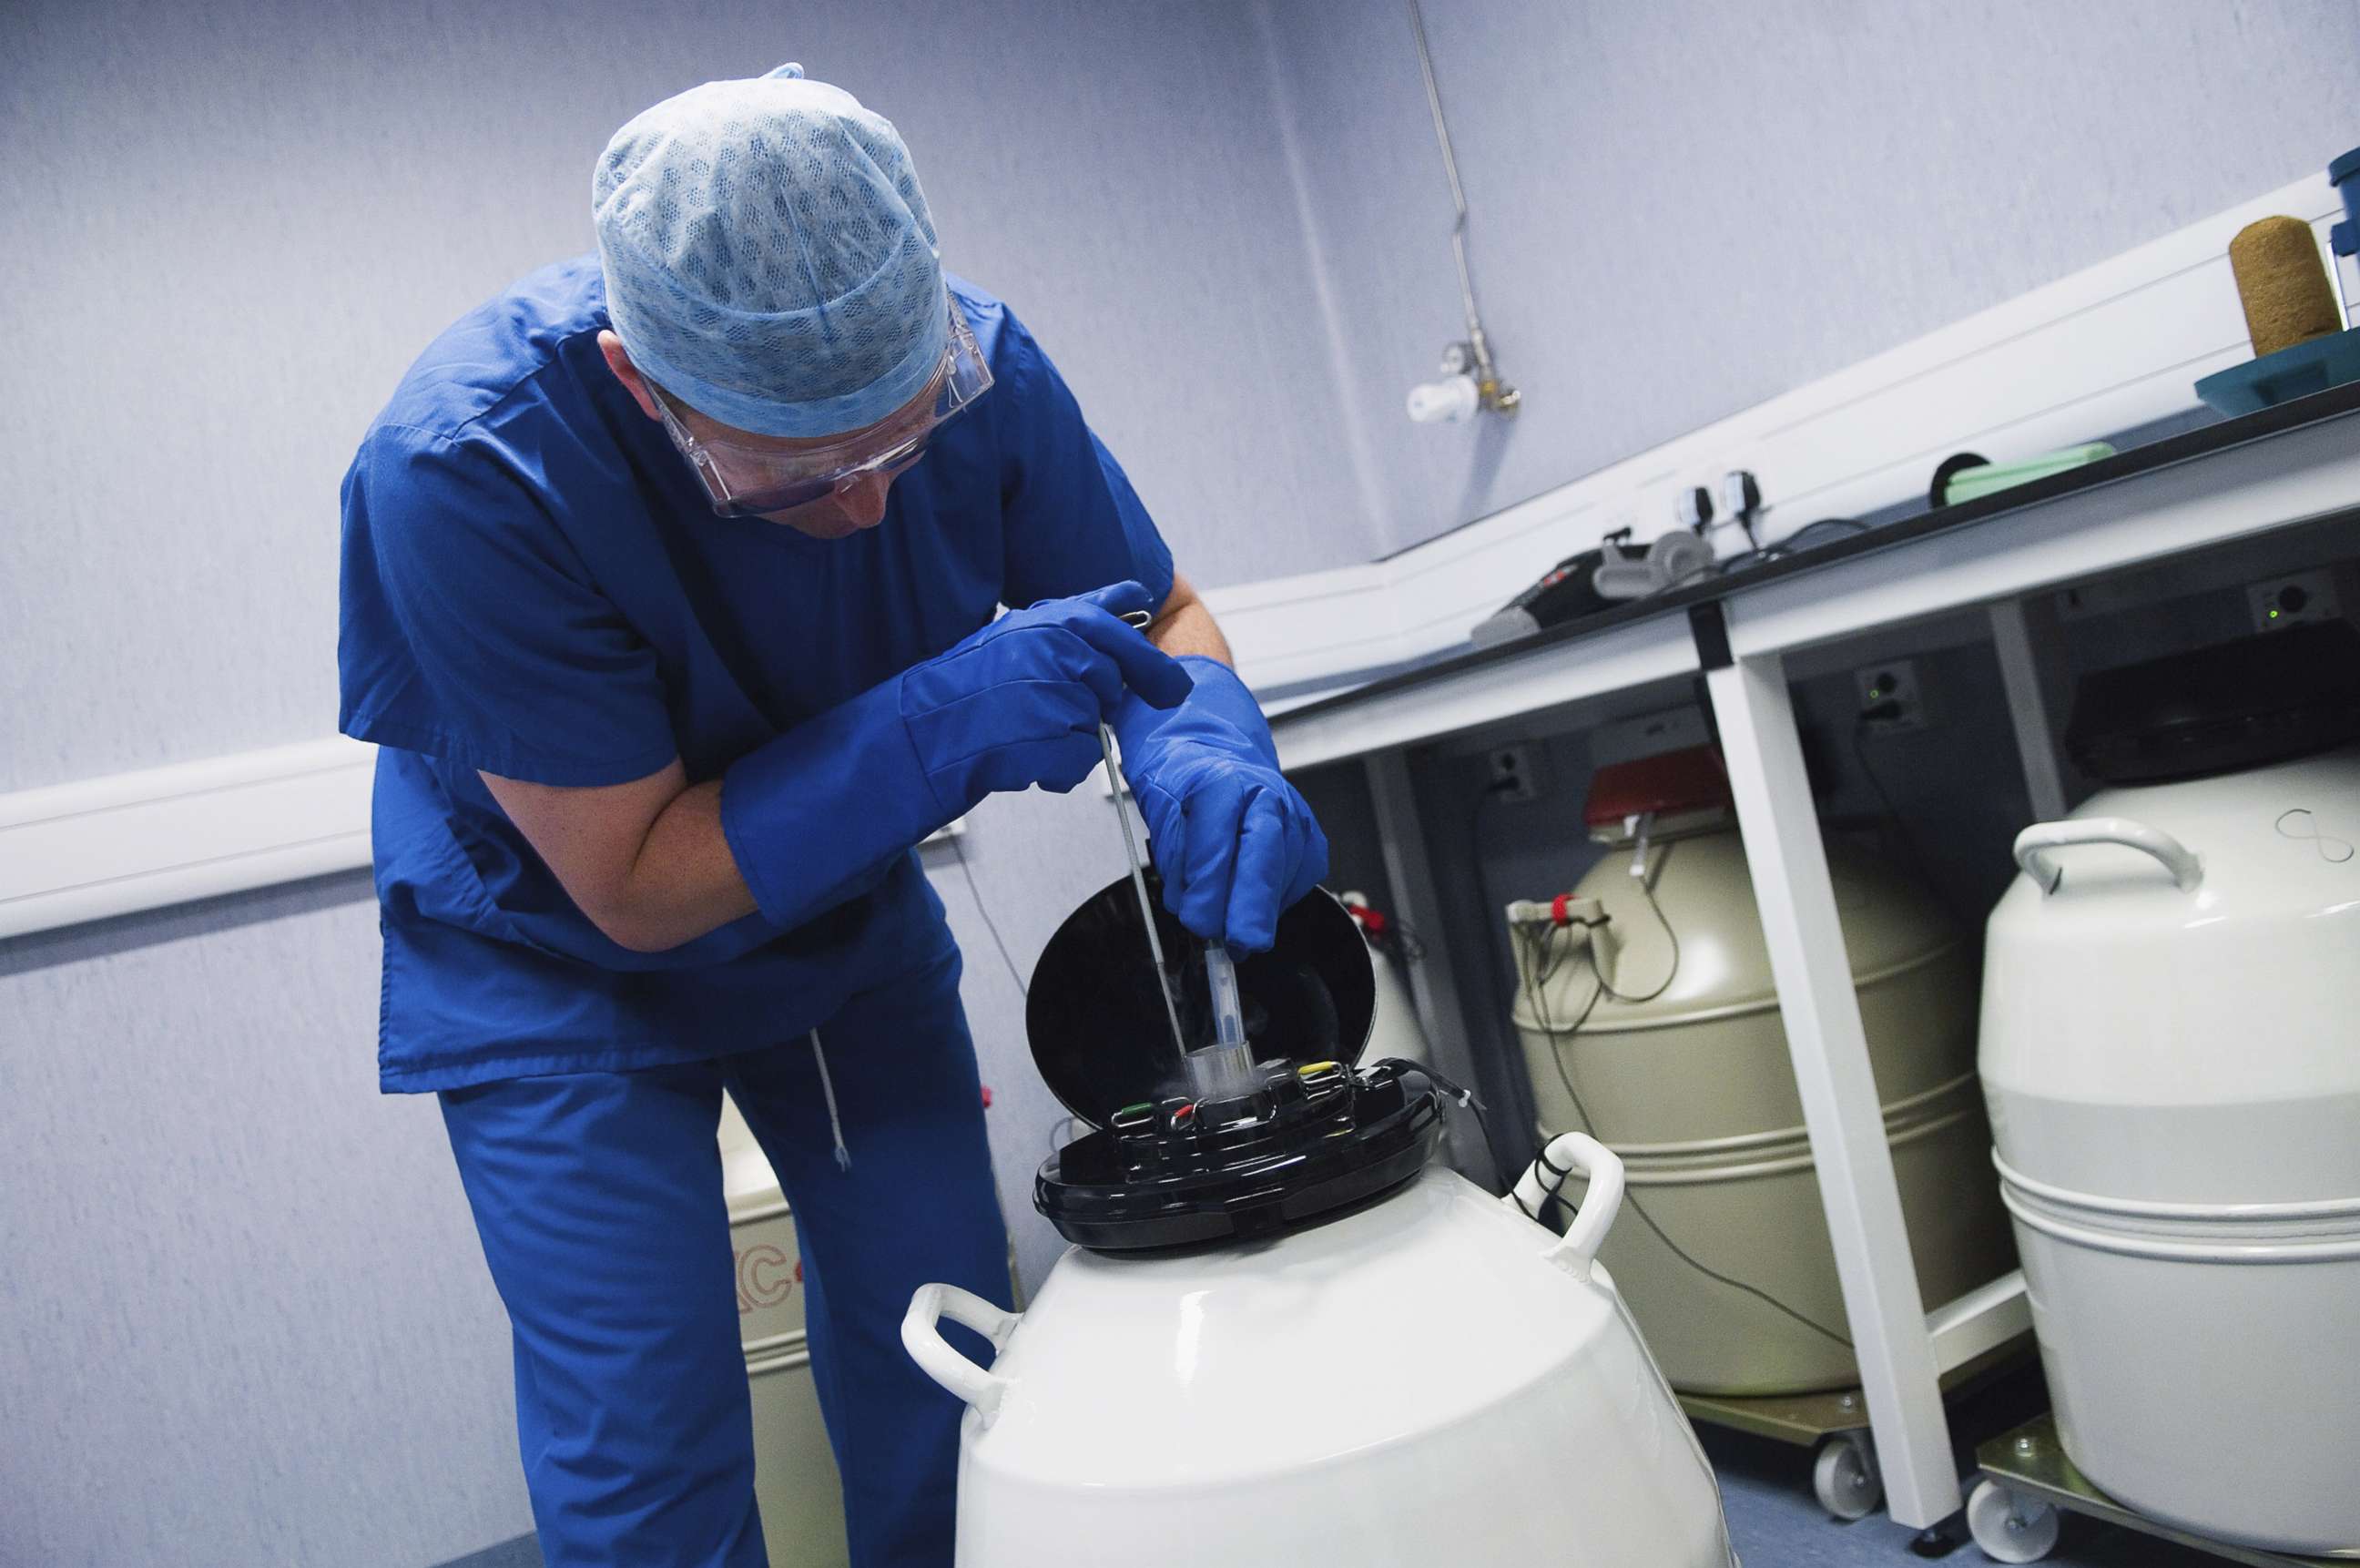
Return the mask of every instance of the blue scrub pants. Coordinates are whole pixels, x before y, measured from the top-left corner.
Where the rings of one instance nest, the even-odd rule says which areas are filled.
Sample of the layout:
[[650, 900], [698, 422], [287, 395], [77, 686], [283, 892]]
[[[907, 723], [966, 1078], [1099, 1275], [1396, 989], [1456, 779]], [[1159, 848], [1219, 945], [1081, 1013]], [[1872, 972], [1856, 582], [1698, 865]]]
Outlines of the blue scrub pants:
[[841, 1473], [854, 1568], [946, 1568], [952, 1561], [959, 1403], [917, 1370], [899, 1343], [899, 1324], [918, 1285], [945, 1280], [1007, 1304], [1006, 1244], [987, 1150], [976, 1059], [957, 993], [956, 952], [887, 987], [854, 996], [820, 1031], [852, 1161], [841, 1170], [809, 1040], [676, 1066], [527, 1078], [442, 1092], [443, 1117], [491, 1272], [512, 1321], [519, 1442], [547, 1568], [765, 1568], [733, 1259], [716, 1141], [720, 1095], [726, 1086], [764, 1149], [792, 1204], [803, 1250], [809, 1336], [818, 1398]]

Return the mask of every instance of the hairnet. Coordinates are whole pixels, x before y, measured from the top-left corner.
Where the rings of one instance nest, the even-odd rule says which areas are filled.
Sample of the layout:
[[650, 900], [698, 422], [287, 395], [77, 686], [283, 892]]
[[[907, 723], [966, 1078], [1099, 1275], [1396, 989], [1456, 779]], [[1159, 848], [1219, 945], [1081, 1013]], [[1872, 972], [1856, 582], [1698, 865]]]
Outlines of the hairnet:
[[759, 78], [708, 82], [660, 103], [628, 121], [611, 139], [594, 172], [594, 212], [613, 326], [636, 365], [663, 388], [707, 416], [748, 432], [792, 438], [832, 435], [878, 422], [923, 392], [945, 356], [948, 309], [931, 218], [906, 148], [892, 126], [836, 86], [804, 80], [792, 63]]

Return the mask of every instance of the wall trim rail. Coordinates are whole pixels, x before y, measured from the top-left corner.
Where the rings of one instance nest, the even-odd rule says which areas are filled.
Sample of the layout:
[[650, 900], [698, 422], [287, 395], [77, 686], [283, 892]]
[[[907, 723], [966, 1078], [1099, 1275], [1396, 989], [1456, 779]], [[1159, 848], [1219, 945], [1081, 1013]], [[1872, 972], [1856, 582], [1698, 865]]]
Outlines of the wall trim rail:
[[[2245, 327], [2225, 258], [2228, 238], [2254, 218], [2286, 212], [2310, 220], [2320, 237], [2342, 209], [2322, 174], [2298, 181], [1382, 561], [1207, 591], [1249, 681], [1260, 689], [1332, 681], [1429, 655], [1462, 641], [1468, 628], [1554, 562], [1626, 525], [1644, 542], [1669, 527], [1673, 495], [1736, 466], [1754, 470], [1764, 488], [1763, 537], [1776, 538], [1820, 517], [1873, 510], [1909, 498], [1941, 455], [1966, 447], [2005, 462], [2178, 413], [2191, 405], [2191, 381], [2246, 356]], [[335, 737], [0, 795], [0, 938], [366, 866], [372, 747]], [[1336, 735], [1328, 751], [1359, 750]]]
[[375, 748], [341, 736], [0, 795], [0, 938], [365, 866], [370, 862], [369, 803]]

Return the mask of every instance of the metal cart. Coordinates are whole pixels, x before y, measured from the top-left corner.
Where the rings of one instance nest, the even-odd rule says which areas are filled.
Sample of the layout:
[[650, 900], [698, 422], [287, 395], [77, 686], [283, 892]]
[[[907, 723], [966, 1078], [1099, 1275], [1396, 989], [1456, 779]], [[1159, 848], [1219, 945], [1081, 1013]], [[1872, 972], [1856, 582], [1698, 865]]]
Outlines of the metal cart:
[[1991, 1559], [2006, 1563], [2034, 1563], [2046, 1557], [2057, 1543], [2061, 1510], [2078, 1513], [2256, 1568], [2346, 1568], [2360, 1558], [2360, 1552], [2331, 1558], [2302, 1557], [2221, 1542], [2139, 1514], [2109, 1498], [2084, 1477], [2066, 1454], [2051, 1414], [2045, 1414], [1978, 1447], [1976, 1458], [1983, 1478], [1973, 1486], [1966, 1508], [1967, 1524], [1976, 1543]]
[[[1874, 1512], [1884, 1500], [1883, 1482], [1868, 1431], [1870, 1424], [1865, 1398], [1859, 1388], [1777, 1396], [1743, 1397], [1679, 1394], [1679, 1402], [1690, 1420], [1802, 1447], [1814, 1447], [1813, 1492], [1828, 1513], [1838, 1519], [1854, 1521]], [[1939, 1383], [1945, 1401], [1962, 1396], [2030, 1359], [2033, 1346], [2029, 1335], [2018, 1335], [1943, 1375]]]

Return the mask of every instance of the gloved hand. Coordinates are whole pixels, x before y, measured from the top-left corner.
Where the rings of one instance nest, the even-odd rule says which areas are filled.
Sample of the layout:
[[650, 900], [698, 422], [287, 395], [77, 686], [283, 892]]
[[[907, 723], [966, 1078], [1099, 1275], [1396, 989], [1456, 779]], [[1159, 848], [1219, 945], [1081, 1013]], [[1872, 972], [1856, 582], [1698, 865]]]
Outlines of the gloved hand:
[[1181, 659], [1195, 681], [1185, 701], [1167, 715], [1136, 700], [1126, 702], [1114, 725], [1122, 745], [1123, 767], [1148, 826], [1153, 860], [1163, 877], [1165, 905], [1195, 934], [1250, 952], [1272, 947], [1279, 914], [1309, 893], [1328, 872], [1328, 843], [1306, 802], [1281, 773], [1269, 729], [1253, 696], [1234, 673], [1217, 660], [1193, 655]]
[[1129, 583], [1011, 612], [940, 654], [772, 740], [730, 766], [724, 777], [720, 811], [725, 839], [760, 909], [775, 924], [791, 928], [869, 886], [907, 849], [994, 793], [1041, 785], [1062, 794], [1087, 777], [1102, 756], [1097, 725], [1130, 707], [1149, 714], [1179, 704], [1190, 690], [1188, 674], [1120, 617], [1155, 607], [1141, 584]]

